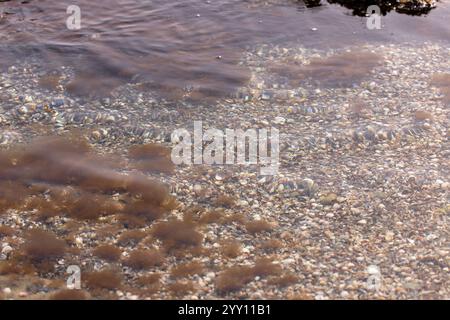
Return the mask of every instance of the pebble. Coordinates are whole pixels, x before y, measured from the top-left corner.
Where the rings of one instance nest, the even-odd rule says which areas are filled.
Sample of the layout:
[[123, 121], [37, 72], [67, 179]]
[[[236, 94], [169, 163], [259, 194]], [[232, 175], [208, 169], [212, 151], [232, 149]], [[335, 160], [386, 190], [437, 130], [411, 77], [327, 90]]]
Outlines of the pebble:
[[367, 272], [369, 274], [380, 274], [380, 270], [378, 266], [374, 265], [370, 265], [369, 267], [368, 265]]
[[324, 300], [327, 298], [322, 294], [324, 293], [320, 293], [314, 296], [315, 300]]
[[95, 130], [96, 131], [93, 131], [91, 135], [93, 139], [98, 140], [101, 138], [101, 133], [99, 131]]
[[64, 99], [56, 99], [50, 103], [50, 105], [51, 107], [56, 108], [64, 105]]
[[206, 275], [207, 278], [214, 279], [216, 276], [217, 275], [213, 272], [208, 272]]
[[440, 256], [445, 257], [447, 257], [449, 254], [449, 252], [445, 250], [438, 250], [437, 252]]
[[288, 258], [283, 260], [280, 262], [284, 265], [288, 265], [293, 264], [296, 262], [295, 259], [291, 258]]
[[12, 247], [7, 245], [8, 246], [4, 246], [2, 249], [1, 253], [7, 255], [14, 250], [13, 249]]
[[337, 200], [337, 195], [333, 193], [329, 193], [329, 194], [321, 196], [319, 199], [319, 202], [323, 205], [330, 205], [334, 204]]
[[248, 247], [244, 247], [241, 251], [244, 253], [248, 253], [247, 254], [251, 252], [251, 251]]
[[263, 92], [261, 96], [261, 100], [266, 100], [264, 101], [270, 100], [272, 96], [271, 94], [267, 92]]
[[238, 202], [239, 206], [243, 207], [247, 207], [249, 205], [248, 201], [244, 200], [241, 200]]
[[385, 240], [387, 241], [391, 241], [393, 240], [395, 235], [394, 232], [390, 231], [386, 232], [385, 236]]
[[282, 125], [286, 123], [286, 119], [282, 117], [276, 117], [273, 122], [276, 124]]
[[310, 190], [313, 188], [314, 184], [314, 180], [308, 178], [304, 178], [306, 179], [303, 179], [303, 183], [306, 188]]
[[415, 281], [410, 281], [406, 283], [405, 282], [404, 287], [407, 289], [413, 290], [417, 290], [421, 288], [421, 287], [420, 283], [414, 282]]
[[202, 189], [202, 186], [198, 184], [195, 184], [193, 188], [193, 191], [197, 194], [201, 193]]
[[346, 200], [345, 197], [339, 196], [340, 197], [336, 197], [338, 198], [336, 199], [338, 203], [342, 203]]
[[26, 106], [23, 106], [19, 108], [18, 111], [19, 113], [23, 114], [27, 114], [29, 110], [28, 109]]
[[76, 237], [75, 242], [77, 246], [82, 246], [83, 244], [83, 239], [80, 237]]

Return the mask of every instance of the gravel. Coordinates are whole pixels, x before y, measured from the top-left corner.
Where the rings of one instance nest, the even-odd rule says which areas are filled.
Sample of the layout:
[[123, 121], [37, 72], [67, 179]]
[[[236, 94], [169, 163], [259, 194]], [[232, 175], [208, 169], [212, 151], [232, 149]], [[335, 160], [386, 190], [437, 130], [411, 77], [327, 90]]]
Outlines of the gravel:
[[[383, 57], [383, 63], [373, 69], [365, 80], [342, 87], [322, 87], [308, 78], [293, 85], [269, 71], [270, 62], [292, 59], [305, 66], [314, 58], [333, 56], [341, 52], [307, 49], [293, 45], [282, 47], [265, 45], [248, 51], [241, 63], [252, 70], [251, 82], [238, 95], [207, 105], [192, 105], [187, 100], [175, 104], [159, 99], [151, 92], [139, 92], [133, 84], [118, 88], [107, 102], [70, 97], [64, 92], [46, 91], [38, 87], [39, 62], [30, 60], [0, 75], [0, 142], [4, 149], [43, 133], [61, 134], [75, 128], [83, 129], [91, 143], [102, 152], [113, 151], [122, 155], [130, 145], [152, 142], [170, 145], [170, 133], [177, 128], [192, 130], [194, 120], [202, 120], [205, 127], [254, 129], [275, 126], [281, 131], [280, 173], [273, 177], [260, 177], [258, 168], [249, 166], [179, 166], [173, 176], [160, 176], [170, 187], [182, 206], [171, 214], [179, 218], [188, 207], [199, 205], [207, 211], [218, 209], [213, 199], [224, 194], [236, 200], [230, 207], [219, 208], [228, 216], [242, 215], [249, 219], [259, 218], [270, 222], [274, 227], [271, 231], [252, 235], [238, 222], [227, 224], [213, 223], [203, 227], [203, 246], [211, 254], [198, 257], [169, 258], [166, 264], [151, 271], [161, 273], [163, 288], [174, 281], [169, 276], [170, 269], [181, 262], [199, 260], [207, 266], [206, 274], [187, 276], [195, 288], [181, 297], [189, 299], [246, 298], [377, 299], [449, 299], [449, 166], [449, 106], [442, 101], [442, 91], [429, 84], [434, 73], [450, 73], [448, 62], [449, 49], [438, 44], [362, 46], [357, 50], [367, 50]], [[248, 265], [264, 257], [281, 266], [283, 272], [295, 274], [298, 280], [284, 287], [269, 284], [267, 278], [257, 277], [238, 290], [223, 294], [215, 291], [215, 279], [223, 270], [236, 265]], [[97, 245], [116, 242], [118, 235], [113, 232], [103, 240], [97, 237], [100, 223], [83, 223], [73, 236], [80, 251], [79, 262], [80, 266], [94, 266], [97, 271], [109, 264], [91, 256], [88, 251]], [[22, 240], [22, 231], [44, 224], [32, 219], [32, 212], [10, 212], [0, 216], [0, 223], [20, 230], [19, 235], [5, 236], [1, 241], [9, 244], [1, 247], [5, 259]], [[15, 298], [47, 298], [55, 289], [46, 282], [39, 287], [26, 289], [27, 277], [19, 283], [2, 274], [0, 281], [4, 293]], [[137, 295], [122, 289], [111, 293], [118, 299], [172, 298], [171, 293], [163, 289], [152, 295]], [[224, 258], [219, 251], [223, 240], [237, 240], [242, 250], [236, 258]], [[44, 227], [59, 231], [70, 219], [56, 216]], [[417, 121], [413, 116], [416, 110], [425, 110], [433, 116], [432, 120]], [[45, 275], [47, 280], [65, 276], [65, 259], [53, 274]], [[264, 249], [263, 242], [276, 239], [282, 245], [272, 250]], [[146, 273], [122, 268], [126, 280]], [[368, 114], [357, 113], [353, 107], [358, 98]], [[377, 277], [376, 286], [368, 286], [368, 278]], [[125, 257], [135, 247], [131, 244], [124, 251]], [[69, 79], [71, 70], [61, 70]]]

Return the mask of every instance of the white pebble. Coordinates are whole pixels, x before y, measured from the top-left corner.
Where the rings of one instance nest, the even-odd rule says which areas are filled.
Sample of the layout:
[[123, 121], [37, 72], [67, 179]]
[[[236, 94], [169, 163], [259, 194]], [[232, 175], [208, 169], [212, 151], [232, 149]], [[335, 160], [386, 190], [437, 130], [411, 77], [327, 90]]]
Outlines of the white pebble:
[[198, 184], [195, 184], [193, 188], [193, 191], [198, 194], [199, 193], [202, 191], [202, 186]]
[[281, 264], [288, 265], [292, 264], [296, 262], [295, 259], [290, 258], [286, 258], [288, 259], [285, 259], [281, 261], [283, 263]]
[[278, 117], [280, 116], [276, 117], [275, 118], [273, 122], [276, 124], [280, 124], [281, 125], [286, 123], [286, 119], [283, 117]]
[[380, 270], [378, 266], [374, 265], [370, 265], [369, 267], [368, 265], [367, 272], [369, 274], [380, 274]]
[[4, 246], [1, 252], [3, 254], [7, 255], [14, 250], [13, 249], [12, 247], [7, 245], [8, 246]]

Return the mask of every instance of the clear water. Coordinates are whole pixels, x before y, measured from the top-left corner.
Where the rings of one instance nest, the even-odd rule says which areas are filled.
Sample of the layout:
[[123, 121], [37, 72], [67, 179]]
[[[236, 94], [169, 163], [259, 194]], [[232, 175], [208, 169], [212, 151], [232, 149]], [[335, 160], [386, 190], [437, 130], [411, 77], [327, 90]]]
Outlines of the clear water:
[[448, 23], [450, 7], [445, 0], [427, 15], [413, 16], [391, 12], [382, 18], [383, 26], [382, 30], [367, 30], [365, 17], [351, 15], [352, 11], [337, 4], [324, 3], [320, 7], [307, 8], [303, 1], [285, 0], [259, 1], [227, 0], [208, 1], [204, 0], [114, 0], [94, 1], [80, 0], [76, 2], [81, 8], [81, 30], [75, 31], [66, 28], [67, 8], [74, 1], [28, 0], [0, 2], [0, 66], [6, 66], [20, 62], [22, 58], [34, 55], [40, 58], [48, 70], [64, 65], [73, 67], [76, 71], [76, 81], [71, 88], [74, 94], [85, 95], [107, 94], [114, 87], [127, 82], [145, 82], [148, 88], [163, 92], [196, 88], [205, 96], [222, 96], [245, 84], [249, 76], [246, 69], [238, 65], [241, 55], [246, 48], [263, 43], [279, 44], [296, 42], [306, 47], [332, 48], [369, 42], [387, 43], [437, 41], [450, 42], [450, 27]]

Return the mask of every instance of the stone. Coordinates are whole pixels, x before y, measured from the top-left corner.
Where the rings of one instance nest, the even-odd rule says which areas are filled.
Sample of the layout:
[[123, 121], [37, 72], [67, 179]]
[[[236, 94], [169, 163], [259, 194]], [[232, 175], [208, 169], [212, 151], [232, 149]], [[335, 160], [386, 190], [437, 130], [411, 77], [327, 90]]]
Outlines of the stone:
[[202, 190], [202, 186], [198, 184], [195, 184], [193, 188], [193, 190], [196, 194], [200, 194]]
[[272, 98], [272, 94], [268, 92], [263, 92], [261, 95], [261, 100], [267, 101], [271, 99]]
[[91, 135], [93, 139], [98, 140], [101, 138], [101, 133], [99, 131], [95, 130], [96, 131], [93, 131]]
[[328, 193], [330, 194], [322, 195], [319, 199], [320, 204], [325, 205], [330, 205], [334, 204], [337, 200], [337, 195], [333, 193]]
[[1, 253], [7, 255], [14, 250], [13, 249], [11, 246], [7, 245], [6, 247], [5, 245], [2, 249]]
[[28, 109], [26, 106], [23, 106], [19, 108], [18, 111], [19, 113], [23, 114], [27, 114], [29, 110]]
[[273, 122], [276, 124], [282, 125], [286, 123], [286, 119], [282, 117], [278, 116], [277, 118], [276, 116]]
[[395, 235], [394, 232], [390, 231], [386, 232], [385, 236], [385, 240], [387, 241], [391, 241], [393, 240]]
[[64, 99], [56, 99], [50, 103], [50, 105], [52, 108], [56, 108], [64, 105]]
[[83, 239], [80, 237], [76, 237], [75, 242], [77, 246], [81, 246], [83, 243]]
[[380, 274], [380, 270], [378, 266], [374, 265], [369, 265], [367, 269], [367, 273], [372, 275], [375, 274]]

